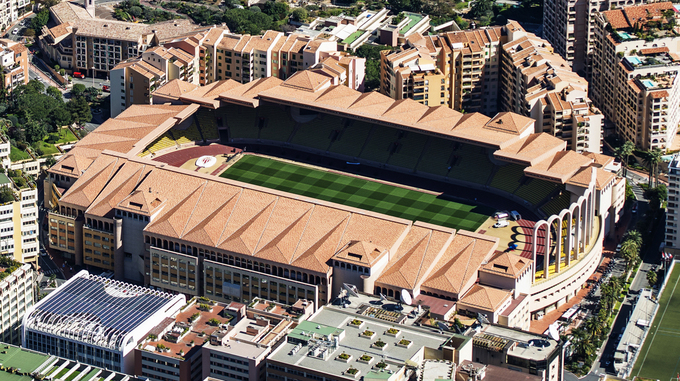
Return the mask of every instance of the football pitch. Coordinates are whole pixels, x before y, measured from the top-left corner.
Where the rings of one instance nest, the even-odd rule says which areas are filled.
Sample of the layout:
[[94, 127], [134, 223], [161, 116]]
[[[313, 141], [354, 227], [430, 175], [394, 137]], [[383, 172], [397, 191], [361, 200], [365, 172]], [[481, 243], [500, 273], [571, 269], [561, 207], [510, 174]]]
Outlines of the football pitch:
[[338, 174], [253, 155], [245, 155], [220, 175], [222, 177], [344, 205], [415, 221], [420, 221], [458, 229], [474, 231], [496, 211], [491, 208], [451, 201], [434, 195], [376, 182]]
[[680, 370], [680, 289], [679, 285], [680, 275], [680, 265], [676, 264], [672, 272], [659, 301], [659, 307], [653, 323], [642, 347], [630, 377], [638, 376], [643, 378], [664, 381], [676, 380], [677, 375]]

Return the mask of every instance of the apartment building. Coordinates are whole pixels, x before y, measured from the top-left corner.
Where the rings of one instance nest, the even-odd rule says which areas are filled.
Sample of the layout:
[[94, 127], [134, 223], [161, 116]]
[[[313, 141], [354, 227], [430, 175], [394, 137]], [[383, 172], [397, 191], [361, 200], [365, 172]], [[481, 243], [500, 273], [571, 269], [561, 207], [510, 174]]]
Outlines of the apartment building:
[[668, 165], [668, 197], [666, 218], [665, 243], [665, 251], [674, 254], [680, 254], [680, 237], [679, 233], [680, 209], [680, 155], [676, 154]]
[[567, 142], [567, 148], [579, 152], [602, 152], [603, 115], [588, 98], [588, 83], [584, 78], [575, 73], [563, 58], [555, 53], [548, 42], [524, 30], [518, 25], [512, 23], [507, 26], [508, 42], [503, 45], [502, 54], [501, 90], [499, 100], [501, 109], [518, 113], [536, 119], [536, 132], [546, 132]]
[[672, 2], [663, 2], [606, 11], [597, 14], [597, 33], [599, 40], [594, 52], [592, 64], [593, 72], [590, 90], [590, 97], [608, 120], [614, 123], [618, 135], [635, 143], [638, 148], [645, 150], [656, 148], [664, 150], [670, 147], [676, 134], [680, 115], [671, 110], [676, 110], [679, 105], [677, 73], [680, 69], [680, 59], [678, 48], [680, 37], [676, 36], [674, 29], [675, 11]]
[[[11, 257], [18, 262], [34, 264], [37, 268], [39, 247], [38, 236], [38, 223], [37, 190], [35, 185], [22, 174], [18, 174], [17, 177], [10, 178], [5, 173], [0, 173], [0, 188], [12, 190], [7, 195], [8, 199], [3, 199], [0, 205], [0, 254]], [[0, 145], [0, 156], [9, 155], [9, 141], [3, 136]]]
[[28, 83], [29, 78], [28, 71], [28, 50], [23, 44], [6, 39], [0, 39], [0, 59], [4, 76], [4, 83], [0, 84], [2, 86], [10, 92], [17, 86]]
[[139, 342], [146, 337], [148, 333], [166, 319], [174, 318], [186, 303], [184, 295], [172, 295], [162, 292], [89, 274], [86, 270], [82, 270], [30, 308], [23, 317], [22, 326], [22, 346], [28, 349], [50, 354], [87, 364], [129, 374], [134, 373], [134, 350]]
[[14, 22], [18, 20], [19, 16], [31, 10], [30, 7], [31, 4], [30, 0], [12, 0], [7, 2], [3, 2], [2, 6], [0, 6], [0, 30], [7, 30]]
[[363, 92], [365, 79], [365, 65], [366, 59], [350, 55], [348, 52], [321, 52], [320, 58], [320, 62], [310, 68], [316, 72], [337, 79], [334, 84], [347, 86], [349, 88]]
[[287, 78], [298, 70], [306, 70], [317, 64], [322, 58], [321, 54], [325, 52], [334, 52], [338, 50], [337, 42], [333, 41], [313, 39], [309, 37], [294, 34], [286, 36], [281, 32], [271, 30], [260, 36], [230, 34], [223, 35], [216, 47], [213, 55], [207, 54], [207, 67], [214, 67], [214, 73], [207, 75], [206, 82], [210, 82], [229, 79], [242, 83], [247, 83], [259, 78], [276, 77], [283, 79]]
[[[1, 276], [5, 276], [0, 281], [0, 298], [2, 302], [0, 305], [0, 337], [3, 342], [14, 344], [21, 344], [21, 325], [22, 319], [27, 310], [35, 303], [35, 275], [32, 264], [21, 264], [14, 262], [13, 265], [19, 268], [9, 273], [4, 268]], [[14, 261], [7, 261], [9, 263]]]
[[381, 52], [380, 78], [381, 82], [380, 92], [396, 100], [408, 98], [412, 98], [424, 104], [433, 106], [443, 104], [456, 110], [468, 112], [479, 112], [493, 116], [498, 110], [498, 99], [500, 68], [500, 48], [505, 38], [504, 27], [491, 27], [470, 31], [449, 32], [435, 36], [424, 36], [416, 33], [406, 39], [406, 43], [401, 50], [393, 52]]
[[[115, 117], [133, 104], [151, 104], [151, 93], [168, 81], [167, 72], [151, 64], [149, 61], [160, 55], [152, 52], [148, 56], [144, 56], [127, 60], [116, 65], [110, 72], [110, 93], [111, 117]], [[178, 65], [176, 61], [169, 64], [170, 59], [166, 57], [160, 57], [164, 62], [155, 62], [158, 66], [162, 66], [166, 67], [170, 66], [175, 75], [183, 72], [185, 77], [188, 69], [181, 69], [187, 65], [182, 65], [181, 60]], [[169, 53], [165, 56], [171, 56]]]
[[644, 0], [590, 0], [586, 1], [572, 0], [549, 0], [544, 3], [543, 24], [543, 36], [554, 48], [556, 53], [562, 56], [574, 70], [586, 76], [590, 81], [592, 73], [590, 66], [595, 54], [594, 50], [598, 43], [598, 37], [595, 16], [600, 12], [644, 3]]
[[49, 28], [43, 28], [39, 41], [41, 46], [51, 58], [65, 68], [94, 76], [98, 75], [105, 76], [119, 63], [128, 59], [136, 57], [149, 47], [157, 45], [176, 36], [183, 35], [199, 28], [188, 20], [182, 19], [150, 24], [145, 24], [101, 19], [95, 18], [92, 3], [85, 0], [83, 5], [70, 2], [63, 2], [50, 8], [50, 14], [56, 26]]

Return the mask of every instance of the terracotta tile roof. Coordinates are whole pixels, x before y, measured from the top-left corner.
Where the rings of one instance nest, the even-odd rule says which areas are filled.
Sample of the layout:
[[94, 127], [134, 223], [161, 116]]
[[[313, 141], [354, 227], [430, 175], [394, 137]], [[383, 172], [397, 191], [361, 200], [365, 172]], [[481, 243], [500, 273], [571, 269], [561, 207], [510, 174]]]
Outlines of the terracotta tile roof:
[[303, 70], [295, 73], [280, 85], [283, 87], [310, 92], [315, 92], [325, 87], [330, 83], [330, 79], [327, 77], [307, 70]]
[[669, 98], [669, 93], [665, 90], [661, 90], [659, 91], [654, 91], [650, 94], [653, 99]]
[[443, 230], [435, 229], [418, 222], [409, 232], [397, 251], [392, 256], [386, 268], [376, 282], [385, 286], [398, 289], [406, 289], [412, 291], [418, 287], [443, 251], [449, 245], [455, 234], [454, 230]]
[[196, 89], [198, 85], [176, 79], [168, 82], [152, 93], [155, 95], [159, 95], [167, 98], [178, 99], [183, 95]]
[[583, 155], [592, 159], [593, 159], [593, 166], [605, 167], [606, 166], [614, 162], [614, 157], [602, 154], [589, 152], [584, 152]]
[[533, 261], [515, 254], [498, 251], [494, 255], [487, 264], [483, 265], [480, 271], [515, 279], [524, 273], [531, 265]]
[[462, 297], [458, 303], [458, 308], [472, 307], [478, 309], [491, 312], [497, 312], [501, 307], [512, 295], [510, 291], [495, 288], [481, 285], [475, 284], [466, 295]]
[[370, 242], [362, 241], [358, 241], [351, 241], [345, 244], [332, 258], [336, 260], [340, 260], [354, 264], [370, 267], [385, 254], [388, 252], [383, 248], [377, 246]]
[[91, 16], [84, 7], [77, 3], [67, 2], [61, 2], [49, 8], [50, 12], [58, 23], [74, 22], [79, 20], [86, 19], [91, 19]]
[[619, 9], [602, 12], [606, 19], [613, 28], [620, 29], [626, 29], [631, 28], [636, 24], [644, 24], [648, 21], [656, 19], [662, 19], [663, 11], [668, 10], [674, 10], [673, 3], [669, 2], [661, 2], [635, 6], [630, 6]]
[[553, 154], [566, 149], [566, 142], [558, 138], [546, 133], [539, 133], [530, 135], [508, 146], [494, 152], [494, 157], [503, 160], [514, 162], [520, 162], [527, 165], [531, 165], [540, 161]]
[[145, 77], [150, 79], [153, 78], [162, 78], [166, 74], [161, 70], [142, 60], [141, 57], [137, 57], [123, 61], [117, 64], [112, 70], [119, 70], [125, 68], [132, 70]]
[[528, 176], [558, 181], [564, 184], [578, 171], [583, 167], [589, 166], [594, 160], [573, 151], [564, 151], [557, 153], [553, 156], [524, 169], [524, 173]]
[[48, 172], [52, 173], [65, 175], [74, 178], [78, 178], [89, 166], [93, 160], [83, 155], [76, 154], [72, 152], [69, 152], [62, 157], [57, 163], [48, 170]]
[[643, 55], [648, 55], [662, 53], [668, 53], [670, 48], [666, 47], [658, 47], [656, 48], [648, 48], [640, 49], [638, 52]]
[[490, 258], [493, 254], [498, 246], [498, 239], [496, 238], [474, 233], [463, 231], [458, 232], [444, 254], [435, 265], [431, 273], [421, 286], [425, 288], [437, 290], [448, 293], [457, 297], [467, 291], [474, 283], [478, 276], [477, 272], [482, 263]]
[[252, 107], [256, 107], [259, 103], [258, 95], [262, 92], [279, 86], [283, 81], [275, 77], [268, 77], [266, 78], [261, 78], [253, 81], [225, 91], [219, 95], [220, 99], [233, 102], [233, 103], [246, 104]]

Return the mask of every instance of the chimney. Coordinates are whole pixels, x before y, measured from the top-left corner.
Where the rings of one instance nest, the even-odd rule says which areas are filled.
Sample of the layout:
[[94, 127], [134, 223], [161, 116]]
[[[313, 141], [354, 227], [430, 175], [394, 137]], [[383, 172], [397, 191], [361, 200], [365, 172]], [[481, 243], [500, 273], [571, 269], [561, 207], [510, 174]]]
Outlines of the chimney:
[[89, 15], [93, 18], [95, 18], [95, 0], [83, 0], [84, 2], [84, 6]]

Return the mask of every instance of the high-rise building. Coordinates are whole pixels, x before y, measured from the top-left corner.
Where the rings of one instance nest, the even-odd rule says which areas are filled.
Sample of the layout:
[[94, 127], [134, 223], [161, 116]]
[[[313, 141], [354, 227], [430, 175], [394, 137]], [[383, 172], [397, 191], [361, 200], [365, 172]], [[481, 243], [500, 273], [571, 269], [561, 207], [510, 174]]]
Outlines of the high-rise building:
[[450, 32], [434, 36], [424, 36], [419, 33], [409, 36], [401, 50], [393, 52], [385, 51], [381, 52], [380, 77], [380, 92], [396, 100], [411, 98], [423, 104], [432, 106], [445, 105], [456, 110], [468, 112], [480, 112], [486, 115], [494, 115], [498, 110], [498, 98], [500, 66], [500, 47], [505, 38], [504, 27], [491, 27], [477, 30]]
[[643, 3], [643, 0], [547, 0], [544, 5], [543, 22], [543, 36], [554, 48], [556, 53], [560, 54], [576, 72], [583, 73], [589, 80], [591, 74], [590, 65], [598, 39], [595, 20], [596, 14], [602, 11]]
[[680, 52], [678, 45], [680, 38], [670, 29], [675, 21], [675, 12], [673, 3], [663, 2], [611, 10], [599, 13], [596, 17], [597, 35], [599, 39], [593, 55], [590, 97], [608, 120], [614, 123], [618, 135], [626, 140], [632, 141], [639, 148], [645, 150], [657, 148], [664, 150], [670, 146], [678, 130], [680, 115], [676, 111], [680, 105], [680, 84], [677, 78], [680, 70]]
[[0, 281], [0, 297], [3, 301], [0, 311], [0, 337], [2, 342], [17, 344], [21, 344], [21, 327], [22, 319], [27, 310], [35, 303], [35, 275], [32, 265], [28, 264], [21, 264], [14, 262], [10, 268], [16, 268], [13, 272], [8, 272], [5, 268], [1, 274], [3, 278]]
[[584, 78], [575, 73], [563, 58], [555, 53], [548, 42], [524, 30], [520, 27], [508, 24], [508, 42], [502, 46], [502, 65], [500, 103], [502, 110], [515, 112], [536, 119], [536, 132], [546, 132], [567, 142], [567, 148], [579, 152], [602, 153], [603, 114], [594, 107], [588, 97], [588, 83]]
[[675, 254], [680, 254], [680, 167], [680, 155], [676, 154], [668, 165], [668, 197], [666, 219], [666, 225], [665, 244], [666, 250]]

